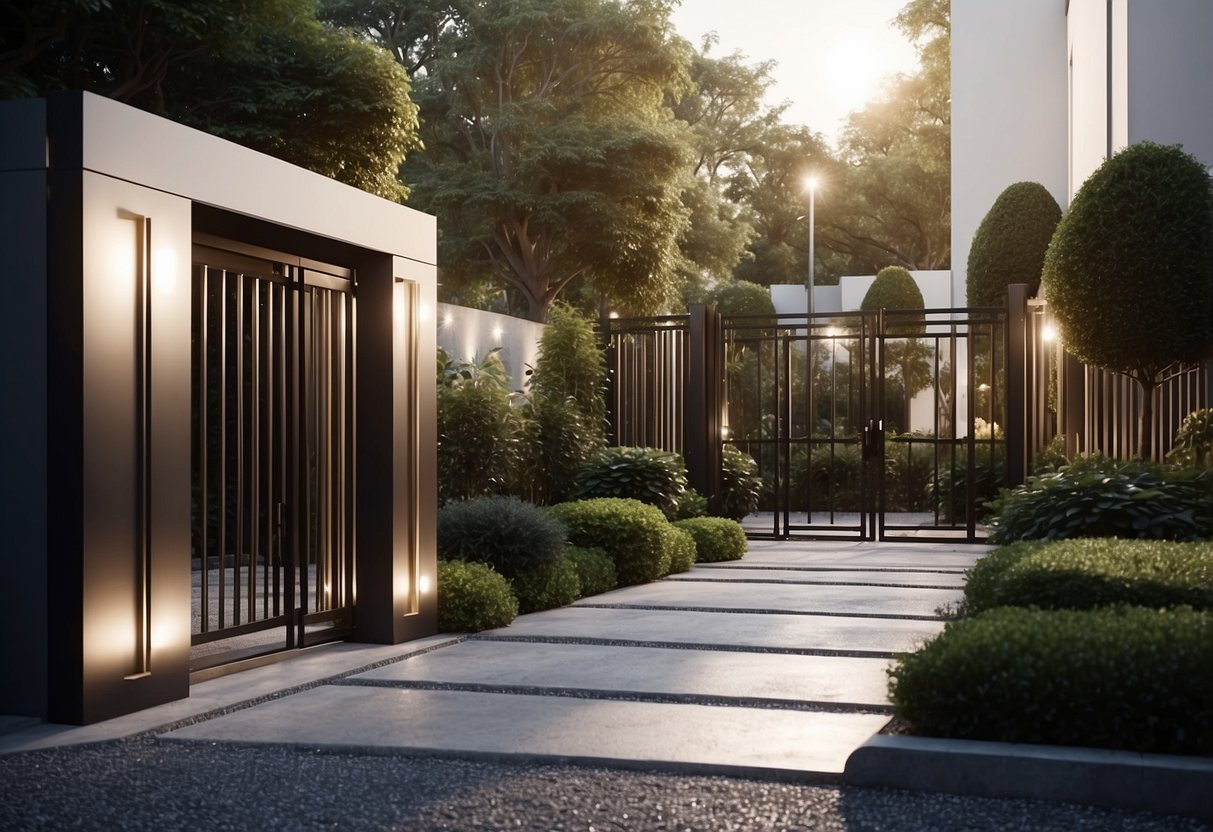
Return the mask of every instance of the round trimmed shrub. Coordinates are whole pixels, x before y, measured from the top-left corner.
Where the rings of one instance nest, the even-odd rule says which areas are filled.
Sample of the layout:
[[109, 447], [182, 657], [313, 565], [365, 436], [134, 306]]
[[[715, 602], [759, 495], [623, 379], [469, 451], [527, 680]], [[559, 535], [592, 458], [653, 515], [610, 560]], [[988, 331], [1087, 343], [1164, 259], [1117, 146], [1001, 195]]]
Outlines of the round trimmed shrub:
[[763, 482], [758, 473], [758, 464], [750, 454], [740, 450], [731, 444], [724, 444], [721, 449], [721, 461], [719, 507], [719, 516], [736, 520], [740, 520], [756, 511], [759, 504]]
[[581, 593], [581, 585], [576, 566], [567, 556], [567, 552], [550, 564], [541, 564], [525, 569], [511, 580], [512, 589], [518, 600], [519, 612], [523, 614], [564, 606], [578, 599]]
[[1176, 361], [1196, 361], [1208, 356], [1213, 345], [1213, 189], [1204, 164], [1178, 147], [1140, 141], [1111, 156], [1082, 184], [1058, 226], [1046, 255], [1042, 283], [1066, 350], [1084, 362], [1131, 375], [1144, 385], [1152, 384], [1165, 368]]
[[1210, 754], [1213, 750], [1213, 641], [1213, 615], [1183, 608], [1162, 611], [1138, 607], [1119, 607], [1088, 611], [1044, 610], [1006, 607], [947, 623], [943, 632], [915, 653], [901, 656], [890, 672], [890, 695], [898, 715], [909, 722], [916, 733], [940, 737], [1112, 748], [1151, 753]]
[[990, 505], [990, 543], [1004, 544], [1022, 540], [1053, 540], [1083, 537], [1115, 537], [1192, 541], [1213, 538], [1213, 469], [1171, 469], [1140, 461], [1124, 462], [1099, 456], [1082, 457], [1052, 473], [1032, 476], [1014, 489], [1002, 491]]
[[437, 533], [438, 557], [444, 560], [461, 560], [488, 563], [509, 580], [527, 571], [550, 566], [559, 559], [566, 546], [565, 528], [547, 511], [513, 497], [495, 496], [444, 505], [438, 512]]
[[581, 597], [596, 595], [614, 589], [617, 585], [617, 578], [614, 563], [608, 554], [601, 548], [570, 546], [566, 551], [566, 557], [573, 563], [578, 575], [580, 586]]
[[685, 466], [680, 455], [652, 448], [628, 447], [610, 447], [596, 454], [577, 473], [571, 495], [574, 500], [608, 497], [614, 497], [634, 499], [658, 507], [669, 518], [675, 517], [680, 503], [688, 487]]
[[697, 563], [707, 563], [736, 560], [743, 557], [747, 551], [748, 543], [742, 526], [733, 520], [717, 517], [706, 517], [677, 521], [674, 525], [690, 534], [695, 544]]
[[923, 309], [924, 303], [921, 292], [908, 270], [899, 266], [887, 266], [879, 271], [874, 282], [869, 288], [861, 303], [861, 310], [868, 311], [883, 309]]
[[1006, 306], [1008, 285], [1021, 283], [1030, 285], [1030, 294], [1035, 295], [1039, 287], [1046, 251], [1062, 215], [1061, 208], [1046, 188], [1037, 182], [1018, 182], [1009, 186], [999, 195], [974, 234], [968, 257], [966, 279], [968, 307]]
[[742, 315], [759, 314], [774, 315], [776, 311], [768, 288], [755, 283], [743, 280], [734, 280], [717, 286], [708, 294], [708, 303], [714, 304], [721, 315]]
[[511, 590], [510, 583], [487, 564], [458, 561], [438, 562], [437, 579], [437, 624], [439, 632], [475, 632], [509, 625], [518, 614], [518, 602]]
[[567, 528], [569, 542], [576, 546], [600, 548], [610, 556], [615, 566], [619, 586], [625, 586], [649, 582], [669, 573], [670, 560], [664, 530], [669, 524], [660, 510], [637, 500], [620, 498], [596, 498], [555, 505], [550, 510]]
[[696, 558], [696, 542], [692, 535], [685, 530], [673, 524], [668, 524], [663, 533], [665, 537], [664, 546], [669, 555], [670, 565], [668, 574], [676, 574], [686, 572], [694, 565]]
[[1184, 606], [1213, 611], [1213, 547], [1203, 543], [1099, 538], [1086, 538], [1052, 542], [1022, 541], [995, 550], [978, 560], [966, 575], [962, 614], [970, 615], [1001, 606], [1033, 606], [1046, 609], [1086, 609], [1123, 604], [1155, 608]]

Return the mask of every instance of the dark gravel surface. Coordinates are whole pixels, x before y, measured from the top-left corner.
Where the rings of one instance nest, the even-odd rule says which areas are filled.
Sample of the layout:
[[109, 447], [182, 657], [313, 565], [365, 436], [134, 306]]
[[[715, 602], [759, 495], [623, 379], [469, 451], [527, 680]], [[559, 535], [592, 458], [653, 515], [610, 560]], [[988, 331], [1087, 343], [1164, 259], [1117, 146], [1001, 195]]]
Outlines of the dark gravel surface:
[[919, 793], [557, 766], [476, 762], [438, 758], [349, 754], [287, 748], [175, 743], [151, 737], [95, 745], [0, 756], [0, 829], [9, 830], [292, 830], [872, 830], [1083, 830], [1146, 832], [1210, 828], [1189, 819], [1032, 801], [965, 798]]

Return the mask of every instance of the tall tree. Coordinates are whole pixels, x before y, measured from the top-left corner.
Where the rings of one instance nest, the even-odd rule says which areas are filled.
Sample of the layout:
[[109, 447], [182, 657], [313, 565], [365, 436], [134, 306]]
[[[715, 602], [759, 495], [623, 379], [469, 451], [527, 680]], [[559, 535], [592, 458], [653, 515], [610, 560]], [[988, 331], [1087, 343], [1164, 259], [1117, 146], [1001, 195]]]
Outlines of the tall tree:
[[950, 267], [950, 6], [948, 0], [911, 0], [896, 18], [896, 25], [917, 45], [921, 67], [915, 75], [897, 77], [886, 85], [883, 95], [850, 117], [840, 143], [840, 154], [849, 167], [844, 193], [848, 199], [839, 214], [821, 230], [821, 245], [874, 265], [892, 262], [910, 269], [942, 269]]
[[[441, 27], [413, 84], [421, 112], [424, 152], [411, 156], [402, 175], [415, 191], [409, 203], [440, 216], [440, 262], [447, 291], [492, 280], [518, 294], [532, 319], [543, 320], [550, 306], [575, 279], [585, 279], [624, 310], [656, 309], [673, 296], [682, 259], [678, 246], [689, 213], [679, 197], [687, 152], [677, 124], [663, 105], [665, 90], [686, 80], [687, 51], [669, 30], [669, 4], [660, 0], [489, 0], [465, 4], [456, 18]], [[418, 48], [406, 45], [397, 58]]]
[[383, 51], [349, 34], [318, 23], [311, 0], [210, 0], [204, 4], [185, 0], [46, 0], [37, 4], [0, 1], [0, 92], [10, 95], [37, 95], [64, 89], [87, 89], [211, 132], [392, 199], [404, 196], [395, 174], [416, 134], [416, 109], [408, 97], [408, 77]]

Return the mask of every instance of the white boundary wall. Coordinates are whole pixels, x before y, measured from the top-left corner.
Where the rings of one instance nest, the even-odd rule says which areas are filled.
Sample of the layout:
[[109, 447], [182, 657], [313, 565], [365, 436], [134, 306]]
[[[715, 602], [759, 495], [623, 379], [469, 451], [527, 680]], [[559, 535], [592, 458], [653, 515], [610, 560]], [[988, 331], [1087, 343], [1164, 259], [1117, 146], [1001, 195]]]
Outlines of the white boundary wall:
[[545, 328], [543, 324], [502, 314], [442, 303], [437, 303], [437, 343], [453, 359], [476, 362], [484, 358], [493, 348], [502, 347], [501, 357], [510, 376], [512, 390], [525, 391], [529, 368], [534, 366], [538, 356], [538, 342]]

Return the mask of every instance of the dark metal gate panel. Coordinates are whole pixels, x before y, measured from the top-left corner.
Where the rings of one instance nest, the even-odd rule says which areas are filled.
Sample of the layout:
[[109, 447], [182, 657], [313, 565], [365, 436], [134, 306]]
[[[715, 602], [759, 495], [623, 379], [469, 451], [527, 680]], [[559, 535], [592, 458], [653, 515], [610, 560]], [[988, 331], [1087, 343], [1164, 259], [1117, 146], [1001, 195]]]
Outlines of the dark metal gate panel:
[[323, 274], [301, 266], [196, 246], [193, 280], [193, 614], [191, 668], [196, 670], [343, 635], [351, 626], [353, 555], [353, 305], [351, 276]]

